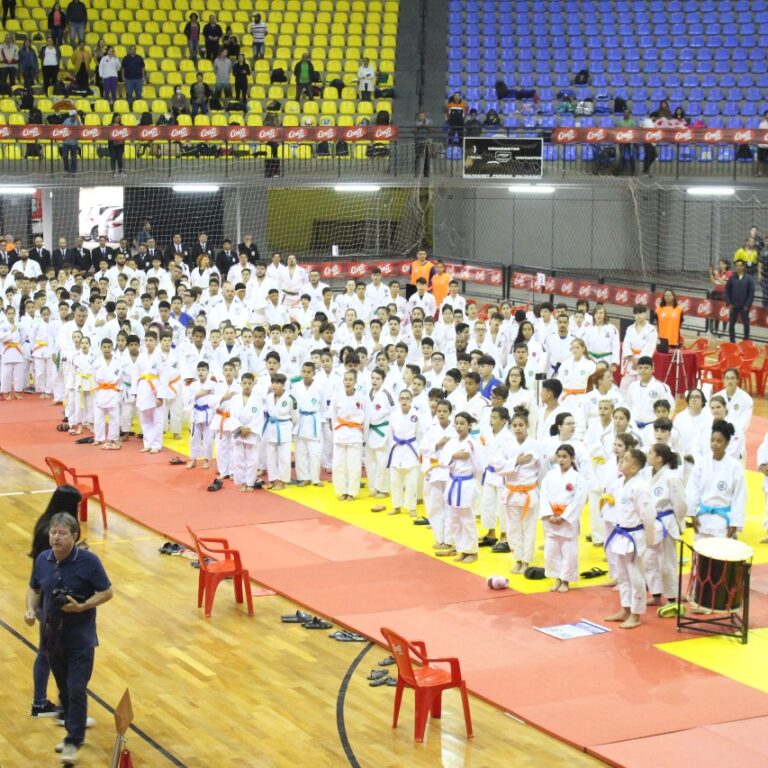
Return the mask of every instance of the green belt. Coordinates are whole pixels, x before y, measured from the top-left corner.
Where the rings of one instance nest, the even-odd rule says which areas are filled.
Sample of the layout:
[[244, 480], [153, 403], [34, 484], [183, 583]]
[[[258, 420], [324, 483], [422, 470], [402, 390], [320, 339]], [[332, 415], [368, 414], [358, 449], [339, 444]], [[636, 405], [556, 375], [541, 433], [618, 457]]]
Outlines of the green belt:
[[298, 383], [302, 380], [302, 376], [300, 375], [298, 376], [292, 377], [289, 379], [289, 383], [292, 384]]
[[384, 432], [382, 428], [388, 427], [390, 422], [386, 421], [375, 425], [370, 425], [370, 429], [377, 433], [380, 437], [386, 437], [386, 433]]
[[602, 359], [611, 356], [612, 352], [598, 353], [590, 352], [589, 355], [593, 358]]

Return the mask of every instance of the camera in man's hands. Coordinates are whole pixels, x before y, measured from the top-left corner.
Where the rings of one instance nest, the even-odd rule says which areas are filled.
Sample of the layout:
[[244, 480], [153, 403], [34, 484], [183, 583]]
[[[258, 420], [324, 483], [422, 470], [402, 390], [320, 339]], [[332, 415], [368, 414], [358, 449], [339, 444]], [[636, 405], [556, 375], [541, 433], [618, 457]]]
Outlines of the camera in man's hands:
[[79, 602], [78, 596], [76, 594], [70, 587], [66, 586], [58, 587], [53, 589], [51, 594], [54, 604], [59, 608], [66, 606], [69, 602], [68, 598], [71, 597], [78, 602]]

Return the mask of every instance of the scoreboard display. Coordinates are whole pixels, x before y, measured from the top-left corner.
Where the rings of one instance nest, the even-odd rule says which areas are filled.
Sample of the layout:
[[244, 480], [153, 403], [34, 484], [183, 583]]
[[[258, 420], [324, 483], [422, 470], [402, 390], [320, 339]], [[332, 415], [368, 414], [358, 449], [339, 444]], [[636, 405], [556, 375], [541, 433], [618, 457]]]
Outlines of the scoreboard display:
[[463, 177], [468, 178], [522, 179], [537, 179], [543, 176], [542, 156], [543, 152], [543, 139], [539, 138], [473, 137], [463, 139], [464, 160]]

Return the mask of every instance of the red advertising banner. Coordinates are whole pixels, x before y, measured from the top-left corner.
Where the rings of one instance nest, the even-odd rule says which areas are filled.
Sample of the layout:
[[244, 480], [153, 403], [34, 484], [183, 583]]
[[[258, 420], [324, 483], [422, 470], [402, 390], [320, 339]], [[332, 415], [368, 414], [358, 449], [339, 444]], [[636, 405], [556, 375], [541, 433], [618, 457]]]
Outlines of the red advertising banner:
[[736, 129], [650, 128], [646, 129], [640, 128], [560, 127], [552, 130], [551, 139], [553, 144], [600, 143], [703, 144], [768, 144], [768, 131], [752, 129]]
[[[366, 260], [364, 261], [326, 261], [307, 263], [304, 268], [319, 270], [321, 279], [337, 279], [364, 278], [370, 276], [371, 271], [376, 267], [380, 269], [384, 280], [410, 277], [411, 260], [386, 261], [376, 260]], [[446, 269], [453, 277], [464, 282], [502, 287], [503, 282], [503, 273], [502, 269], [471, 266], [446, 262]]]
[[[525, 272], [512, 272], [510, 279], [510, 290], [546, 294], [552, 294], [568, 298], [579, 299], [626, 307], [632, 307], [637, 304], [644, 304], [652, 308], [659, 305], [663, 291], [654, 292], [614, 285], [607, 285], [564, 277], [546, 277], [544, 287], [536, 286], [536, 275]], [[682, 306], [684, 315], [689, 317], [718, 319], [726, 322], [730, 313], [726, 303], [705, 298], [677, 294], [678, 305]], [[750, 320], [753, 324], [768, 326], [768, 310], [752, 306], [750, 313]]]
[[20, 140], [35, 141], [44, 140], [63, 141], [69, 139], [93, 141], [121, 140], [148, 141], [227, 141], [276, 142], [349, 141], [389, 141], [397, 138], [397, 126], [272, 127], [268, 126], [123, 126], [3, 125], [0, 129], [0, 140]]

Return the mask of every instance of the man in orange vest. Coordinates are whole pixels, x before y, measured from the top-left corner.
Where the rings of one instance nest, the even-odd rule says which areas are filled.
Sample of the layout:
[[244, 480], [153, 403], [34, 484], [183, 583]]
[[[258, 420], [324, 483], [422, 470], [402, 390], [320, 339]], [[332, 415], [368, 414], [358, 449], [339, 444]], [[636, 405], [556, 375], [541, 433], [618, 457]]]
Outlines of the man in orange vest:
[[430, 290], [434, 297], [438, 310], [447, 294], [448, 295], [451, 276], [446, 270], [444, 263], [439, 259], [435, 264], [435, 274], [433, 275]]
[[427, 251], [421, 248], [417, 253], [416, 260], [412, 262], [410, 269], [410, 277], [408, 285], [406, 287], [406, 300], [416, 292], [416, 286], [418, 278], [425, 278], [429, 290], [430, 287], [434, 268], [434, 264], [427, 260]]

